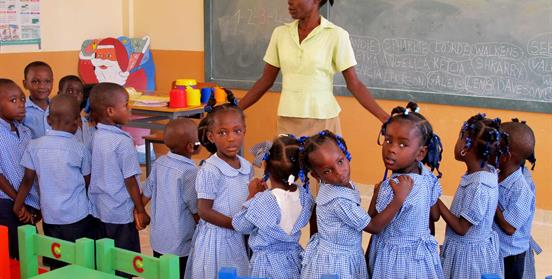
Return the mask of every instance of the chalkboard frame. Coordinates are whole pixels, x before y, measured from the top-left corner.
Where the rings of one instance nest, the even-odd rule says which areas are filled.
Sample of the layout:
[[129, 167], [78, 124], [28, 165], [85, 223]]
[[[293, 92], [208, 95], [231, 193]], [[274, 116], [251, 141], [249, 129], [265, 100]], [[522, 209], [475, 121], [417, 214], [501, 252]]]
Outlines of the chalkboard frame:
[[[552, 114], [552, 102], [520, 100], [477, 96], [456, 95], [453, 93], [433, 93], [417, 91], [397, 90], [381, 88], [374, 88], [366, 85], [376, 99], [380, 99], [422, 102], [457, 106], [464, 106], [532, 112], [539, 112]], [[211, 54], [212, 44], [212, 29], [213, 27], [212, 14], [213, 0], [204, 0], [204, 58], [205, 80], [208, 82], [214, 82], [221, 86], [233, 89], [249, 90], [257, 80], [224, 79], [213, 77], [213, 72], [214, 58]], [[352, 96], [345, 85], [334, 85], [334, 94], [337, 96]], [[321, 13], [325, 18], [330, 18], [330, 9], [328, 4], [322, 8]], [[279, 78], [271, 88], [270, 91], [281, 92], [281, 83]], [[262, 73], [258, 73], [260, 78]]]

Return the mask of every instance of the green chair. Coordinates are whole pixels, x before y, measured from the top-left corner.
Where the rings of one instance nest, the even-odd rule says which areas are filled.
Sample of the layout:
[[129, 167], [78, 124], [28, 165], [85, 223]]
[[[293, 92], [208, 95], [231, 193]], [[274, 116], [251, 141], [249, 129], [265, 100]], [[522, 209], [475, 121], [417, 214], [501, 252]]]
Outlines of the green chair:
[[96, 256], [97, 270], [107, 273], [113, 274], [117, 271], [123, 272], [146, 279], [175, 279], [179, 278], [179, 258], [174, 255], [164, 255], [159, 258], [157, 258], [115, 247], [112, 239], [107, 238], [96, 241]]
[[25, 225], [18, 228], [18, 237], [20, 260], [20, 270], [21, 278], [29, 278], [38, 275], [38, 256], [46, 257], [58, 260], [67, 263], [82, 266], [94, 270], [94, 241], [90, 239], [84, 238], [78, 239], [75, 243], [38, 234], [35, 227], [31, 225]]

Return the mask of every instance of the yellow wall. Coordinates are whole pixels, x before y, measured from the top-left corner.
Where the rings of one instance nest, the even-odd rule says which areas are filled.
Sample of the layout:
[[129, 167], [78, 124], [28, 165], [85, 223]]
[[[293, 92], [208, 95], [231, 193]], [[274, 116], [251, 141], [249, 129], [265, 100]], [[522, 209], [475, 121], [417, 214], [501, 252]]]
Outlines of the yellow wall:
[[203, 51], [203, 0], [159, 0], [155, 1], [143, 0], [128, 0], [133, 2], [134, 20], [134, 36], [142, 36], [148, 34], [152, 37], [152, 49], [175, 50]]
[[40, 51], [37, 46], [2, 46], [0, 53], [15, 52], [61, 51], [74, 50], [78, 50], [85, 39], [92, 38], [99, 38], [109, 36], [118, 36], [123, 34], [122, 0], [97, 0], [93, 1], [79, 0], [43, 0], [40, 2], [41, 8], [41, 30], [42, 48]]
[[[79, 34], [78, 46], [65, 49], [72, 51], [5, 54], [0, 54], [0, 76], [21, 80], [22, 70], [25, 64], [32, 60], [42, 59], [51, 64], [56, 77], [71, 73], [76, 73], [77, 50], [80, 46], [81, 38], [98, 37], [96, 31], [100, 31], [105, 34], [119, 30], [133, 36], [150, 35], [152, 40], [153, 58], [156, 63], [158, 88], [160, 92], [167, 92], [173, 79], [184, 77], [195, 78], [200, 80], [204, 79], [203, 26], [203, 0], [169, 1], [124, 0], [124, 1], [106, 1], [104, 8], [117, 9], [122, 6], [121, 16], [115, 25], [92, 31], [88, 34]], [[552, 133], [545, 132], [548, 127], [552, 127], [552, 114], [522, 112], [430, 104], [421, 104], [423, 113], [432, 123], [436, 132], [441, 136], [445, 149], [442, 165], [443, 176], [442, 181], [446, 195], [453, 195], [465, 166], [454, 160], [452, 152], [461, 123], [475, 113], [486, 112], [492, 117], [500, 117], [505, 120], [515, 117], [526, 120], [535, 132], [537, 139], [536, 153], [538, 162], [534, 175], [537, 186], [537, 207], [545, 209], [552, 209], [552, 188], [547, 185], [552, 179], [552, 164], [548, 161], [547, 155], [552, 154]], [[383, 165], [381, 161], [381, 148], [375, 144], [380, 124], [351, 97], [337, 97], [343, 109], [341, 116], [344, 134], [353, 155], [352, 169], [353, 179], [362, 183], [376, 183], [383, 175]], [[247, 131], [246, 142], [247, 147], [259, 141], [270, 139], [275, 133], [276, 108], [279, 95], [275, 93], [267, 93], [257, 104], [247, 111]], [[397, 105], [404, 105], [404, 102], [380, 100], [379, 104], [388, 110]], [[42, 34], [51, 33], [64, 34], [56, 27], [43, 27]], [[100, 10], [89, 11], [90, 17], [97, 18], [101, 15]], [[42, 4], [53, 3], [60, 6], [61, 1], [45, 0]], [[238, 96], [244, 95], [244, 91], [237, 91]], [[179, 13], [185, 9], [188, 13]], [[64, 7], [67, 12], [72, 11]]]

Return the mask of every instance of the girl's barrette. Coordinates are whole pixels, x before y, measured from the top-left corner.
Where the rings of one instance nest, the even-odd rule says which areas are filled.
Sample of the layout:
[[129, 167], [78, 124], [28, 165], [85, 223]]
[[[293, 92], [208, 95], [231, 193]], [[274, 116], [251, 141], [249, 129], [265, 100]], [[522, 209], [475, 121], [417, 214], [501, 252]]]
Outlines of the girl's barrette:
[[204, 105], [204, 111], [208, 113], [209, 113], [213, 111], [214, 107], [210, 105], [206, 105], [205, 107]]
[[256, 144], [252, 147], [250, 149], [250, 154], [254, 155], [254, 158], [253, 165], [257, 167], [262, 167], [262, 162], [268, 160], [270, 155], [270, 150], [272, 146], [272, 142], [264, 141], [266, 142], [261, 142]]
[[408, 116], [411, 110], [409, 109], [411, 108], [406, 108], [403, 112], [404, 115], [407, 116]]
[[467, 150], [471, 148], [472, 144], [472, 139], [469, 137], [467, 137], [465, 141], [464, 149], [465, 148]]
[[290, 174], [287, 181], [288, 185], [290, 186], [294, 183], [296, 178], [295, 177], [293, 174]]

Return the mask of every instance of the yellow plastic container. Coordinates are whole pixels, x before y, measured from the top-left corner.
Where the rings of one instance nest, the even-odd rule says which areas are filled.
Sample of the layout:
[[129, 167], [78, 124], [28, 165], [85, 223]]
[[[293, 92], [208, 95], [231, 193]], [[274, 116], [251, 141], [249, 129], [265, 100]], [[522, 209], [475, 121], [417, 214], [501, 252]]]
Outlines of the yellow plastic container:
[[189, 86], [186, 90], [187, 94], [187, 106], [190, 107], [200, 106], [201, 104], [201, 93], [200, 89], [194, 89], [190, 87]]
[[197, 81], [194, 79], [177, 79], [175, 82], [175, 86], [193, 86], [197, 85]]

